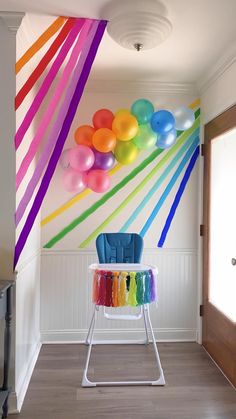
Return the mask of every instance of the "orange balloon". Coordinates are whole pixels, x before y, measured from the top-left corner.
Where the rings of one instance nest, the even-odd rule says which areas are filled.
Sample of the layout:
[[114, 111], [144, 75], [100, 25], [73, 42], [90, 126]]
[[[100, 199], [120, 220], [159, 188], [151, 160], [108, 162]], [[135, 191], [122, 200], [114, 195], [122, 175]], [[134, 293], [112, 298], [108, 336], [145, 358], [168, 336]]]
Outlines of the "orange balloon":
[[78, 127], [74, 134], [75, 142], [79, 145], [84, 145], [90, 147], [92, 146], [92, 139], [94, 132], [95, 134], [95, 129], [91, 126], [87, 125], [83, 125], [79, 127]]
[[138, 123], [136, 118], [132, 115], [125, 112], [122, 112], [116, 116], [113, 121], [112, 128], [112, 129], [116, 136], [120, 141], [128, 141], [135, 137], [138, 131]]
[[108, 109], [99, 109], [98, 112], [97, 110], [93, 116], [93, 124], [95, 128], [95, 129], [106, 128], [111, 129], [112, 127], [112, 123], [114, 118], [114, 114]]
[[92, 140], [93, 145], [98, 151], [103, 152], [108, 152], [114, 150], [114, 149], [116, 145], [116, 137], [113, 131], [107, 128], [99, 128], [94, 134]]

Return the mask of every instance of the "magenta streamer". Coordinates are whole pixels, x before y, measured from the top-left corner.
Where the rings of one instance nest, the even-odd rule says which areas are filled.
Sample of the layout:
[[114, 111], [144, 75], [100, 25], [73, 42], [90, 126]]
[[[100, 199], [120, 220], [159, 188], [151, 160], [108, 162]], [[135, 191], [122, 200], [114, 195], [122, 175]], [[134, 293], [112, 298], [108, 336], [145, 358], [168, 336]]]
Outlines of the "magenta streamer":
[[45, 195], [48, 189], [51, 180], [54, 173], [64, 145], [72, 123], [79, 103], [89, 74], [105, 29], [108, 21], [99, 21], [98, 26], [96, 20], [95, 24], [97, 29], [91, 46], [88, 53], [83, 51], [80, 58], [80, 62], [85, 54], [86, 59], [81, 75], [78, 82], [65, 119], [61, 130], [57, 140], [56, 145], [50, 159], [32, 206], [15, 247], [14, 264], [14, 270], [16, 266], [22, 251], [24, 247], [38, 213], [40, 209]]

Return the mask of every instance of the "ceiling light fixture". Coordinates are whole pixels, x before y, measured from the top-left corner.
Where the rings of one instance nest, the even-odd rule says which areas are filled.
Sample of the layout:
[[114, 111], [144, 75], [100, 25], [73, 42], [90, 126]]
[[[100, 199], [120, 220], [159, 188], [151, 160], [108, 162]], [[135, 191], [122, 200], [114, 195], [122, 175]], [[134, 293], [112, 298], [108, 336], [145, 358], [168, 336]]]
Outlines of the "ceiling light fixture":
[[170, 21], [167, 17], [168, 13], [167, 9], [159, 0], [115, 0], [109, 4], [104, 11], [104, 13], [109, 21], [107, 26], [107, 30], [112, 39], [125, 48], [139, 51], [153, 48], [164, 41], [170, 34], [172, 29], [172, 25]]

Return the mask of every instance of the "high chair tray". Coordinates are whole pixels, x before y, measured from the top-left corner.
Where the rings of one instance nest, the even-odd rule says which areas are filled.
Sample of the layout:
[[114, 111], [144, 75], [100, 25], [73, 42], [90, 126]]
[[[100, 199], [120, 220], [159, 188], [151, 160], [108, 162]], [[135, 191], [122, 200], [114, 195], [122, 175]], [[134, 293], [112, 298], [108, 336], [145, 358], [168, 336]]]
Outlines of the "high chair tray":
[[96, 270], [115, 271], [135, 272], [146, 271], [151, 270], [156, 272], [157, 274], [158, 270], [155, 265], [132, 263], [104, 263], [97, 264], [99, 263], [94, 263], [89, 266], [89, 270], [92, 271]]

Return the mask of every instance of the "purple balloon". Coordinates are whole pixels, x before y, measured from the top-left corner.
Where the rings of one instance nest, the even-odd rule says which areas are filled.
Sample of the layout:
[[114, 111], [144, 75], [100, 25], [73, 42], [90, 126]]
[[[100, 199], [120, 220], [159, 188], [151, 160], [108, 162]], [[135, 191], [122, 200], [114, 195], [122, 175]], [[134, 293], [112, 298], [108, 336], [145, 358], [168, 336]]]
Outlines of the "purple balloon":
[[113, 167], [115, 162], [115, 158], [112, 152], [110, 152], [104, 153], [94, 149], [93, 150], [95, 158], [94, 164], [92, 168], [92, 169], [109, 170]]

